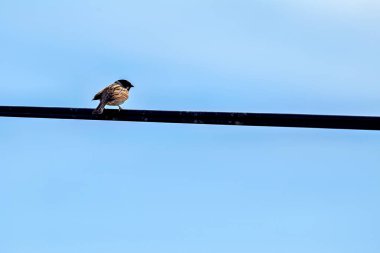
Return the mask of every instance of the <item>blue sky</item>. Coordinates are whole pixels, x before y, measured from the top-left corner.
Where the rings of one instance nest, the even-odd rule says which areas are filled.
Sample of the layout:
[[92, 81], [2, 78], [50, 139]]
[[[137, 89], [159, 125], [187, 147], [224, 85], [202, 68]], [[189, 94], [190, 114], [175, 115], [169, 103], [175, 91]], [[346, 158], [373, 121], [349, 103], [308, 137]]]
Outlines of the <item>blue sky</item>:
[[[98, 122], [0, 118], [0, 251], [9, 253], [34, 252], [142, 252], [293, 252], [380, 252], [379, 158], [380, 136], [377, 132], [246, 127], [206, 126], [110, 122]], [[136, 86], [124, 108], [141, 109], [305, 113], [361, 115], [380, 115], [379, 93], [380, 5], [376, 0], [264, 1], [146, 1], [48, 1], [2, 0], [0, 4], [0, 65], [1, 105], [16, 105], [71, 107], [96, 107], [91, 97], [105, 85], [119, 78], [130, 79]]]

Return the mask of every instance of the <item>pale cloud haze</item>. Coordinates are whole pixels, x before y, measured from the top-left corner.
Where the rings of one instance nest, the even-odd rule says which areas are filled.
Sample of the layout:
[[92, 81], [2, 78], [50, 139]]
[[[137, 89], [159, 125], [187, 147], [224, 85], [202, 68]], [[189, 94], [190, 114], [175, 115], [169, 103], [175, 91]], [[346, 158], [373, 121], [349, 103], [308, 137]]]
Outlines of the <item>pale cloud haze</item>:
[[366, 16], [368, 19], [375, 18], [379, 19], [380, 2], [376, 0], [286, 0], [282, 1], [278, 1], [284, 4], [291, 4], [295, 8], [300, 8], [307, 9], [311, 12], [322, 12], [326, 14], [332, 15], [345, 16], [351, 18], [356, 18], [361, 17], [365, 19]]

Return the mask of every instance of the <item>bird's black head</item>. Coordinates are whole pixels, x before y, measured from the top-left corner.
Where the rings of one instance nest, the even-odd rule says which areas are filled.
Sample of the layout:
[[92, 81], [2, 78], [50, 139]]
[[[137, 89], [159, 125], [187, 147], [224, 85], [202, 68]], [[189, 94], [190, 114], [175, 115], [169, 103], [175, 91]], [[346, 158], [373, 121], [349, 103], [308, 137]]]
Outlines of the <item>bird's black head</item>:
[[128, 90], [132, 87], [134, 87], [129, 81], [122, 79], [119, 80], [115, 82], [118, 83], [123, 86], [123, 87], [128, 89]]

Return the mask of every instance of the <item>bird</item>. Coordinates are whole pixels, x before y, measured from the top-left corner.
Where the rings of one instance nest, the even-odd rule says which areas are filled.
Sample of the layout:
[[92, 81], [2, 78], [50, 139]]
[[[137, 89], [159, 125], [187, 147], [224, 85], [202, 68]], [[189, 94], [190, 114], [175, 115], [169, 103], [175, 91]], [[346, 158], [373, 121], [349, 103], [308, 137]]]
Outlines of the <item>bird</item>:
[[121, 79], [112, 83], [100, 91], [94, 96], [93, 100], [100, 100], [99, 104], [95, 110], [94, 109], [93, 114], [102, 114], [106, 105], [114, 106], [118, 106], [120, 112], [122, 109], [121, 104], [122, 104], [128, 99], [130, 90], [133, 86], [129, 81], [122, 79]]

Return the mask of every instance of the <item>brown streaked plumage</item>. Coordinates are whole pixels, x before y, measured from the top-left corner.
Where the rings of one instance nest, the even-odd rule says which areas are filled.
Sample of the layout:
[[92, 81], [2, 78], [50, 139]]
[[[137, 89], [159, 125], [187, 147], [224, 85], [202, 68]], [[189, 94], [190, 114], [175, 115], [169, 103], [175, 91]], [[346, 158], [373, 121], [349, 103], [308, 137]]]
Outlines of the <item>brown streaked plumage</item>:
[[130, 88], [134, 87], [129, 81], [121, 79], [121, 80], [116, 81], [103, 89], [94, 96], [93, 100], [100, 100], [100, 102], [96, 109], [93, 112], [93, 114], [102, 114], [105, 106], [108, 105], [114, 106], [118, 106], [120, 111], [122, 109], [120, 105], [122, 104], [128, 99], [129, 95]]

